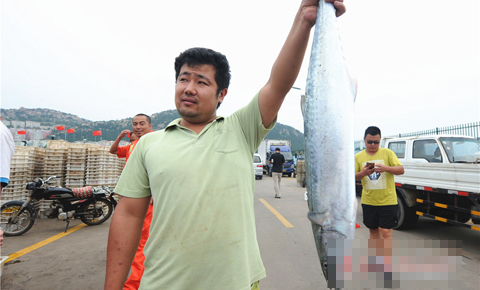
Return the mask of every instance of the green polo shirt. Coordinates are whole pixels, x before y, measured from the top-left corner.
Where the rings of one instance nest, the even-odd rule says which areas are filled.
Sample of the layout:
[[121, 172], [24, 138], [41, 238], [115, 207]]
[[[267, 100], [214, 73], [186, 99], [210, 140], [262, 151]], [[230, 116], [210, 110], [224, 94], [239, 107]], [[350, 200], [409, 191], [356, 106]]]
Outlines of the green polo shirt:
[[163, 130], [145, 135], [141, 138], [127, 163], [115, 190], [120, 195], [136, 198], [152, 195], [154, 200], [153, 217], [150, 230], [150, 235], [145, 247], [145, 271], [141, 283], [140, 290], [158, 290], [162, 289], [175, 290], [217, 290], [250, 290], [251, 284], [267, 276], [260, 256], [256, 235], [253, 201], [254, 186], [253, 155], [263, 138], [273, 127], [276, 121], [267, 129], [262, 125], [257, 94], [248, 105], [226, 118], [218, 117], [199, 134], [179, 125], [180, 118], [172, 122]]

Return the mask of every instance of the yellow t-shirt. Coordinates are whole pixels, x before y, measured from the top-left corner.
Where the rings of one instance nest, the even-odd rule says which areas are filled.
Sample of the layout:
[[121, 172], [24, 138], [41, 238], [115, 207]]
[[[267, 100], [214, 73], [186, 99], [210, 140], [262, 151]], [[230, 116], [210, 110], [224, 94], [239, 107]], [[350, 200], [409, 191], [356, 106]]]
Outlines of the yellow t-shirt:
[[226, 290], [250, 290], [252, 284], [266, 276], [260, 254], [256, 236], [254, 209], [254, 188], [253, 155], [263, 138], [273, 127], [275, 122], [268, 128], [263, 128], [257, 96], [248, 105], [226, 118], [219, 117], [203, 129], [200, 135], [178, 124], [180, 119], [173, 121], [163, 130], [145, 135], [140, 139], [127, 163], [115, 190], [118, 194], [134, 198], [152, 196], [154, 201], [150, 235], [145, 247], [145, 270], [139, 290]]
[[[361, 203], [364, 204], [376, 206], [389, 205], [396, 205], [397, 203], [394, 175], [385, 171], [384, 173], [373, 173], [372, 175], [363, 177], [361, 181], [363, 189], [362, 192]], [[355, 155], [355, 172], [360, 172], [366, 164], [368, 162], [373, 162], [376, 164], [382, 164], [393, 167], [402, 165], [394, 152], [389, 149], [379, 147], [381, 148], [372, 156], [370, 155], [364, 150]]]

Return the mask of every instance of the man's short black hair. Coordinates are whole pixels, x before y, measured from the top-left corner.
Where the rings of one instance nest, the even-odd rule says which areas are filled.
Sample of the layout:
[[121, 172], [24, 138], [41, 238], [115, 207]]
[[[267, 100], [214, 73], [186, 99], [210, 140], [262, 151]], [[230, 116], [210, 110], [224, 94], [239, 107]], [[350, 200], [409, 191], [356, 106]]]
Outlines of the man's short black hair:
[[280, 151], [280, 148], [277, 147], [275, 150], [276, 151]]
[[177, 81], [181, 68], [185, 64], [191, 67], [199, 66], [204, 65], [212, 65], [215, 69], [215, 80], [218, 87], [217, 91], [217, 95], [224, 89], [229, 87], [230, 79], [231, 77], [229, 64], [227, 58], [222, 54], [211, 49], [197, 47], [188, 49], [180, 54], [175, 60], [175, 82]]
[[[135, 114], [134, 118], [138, 116], [145, 116], [147, 118], [148, 124], [151, 124], [151, 119], [148, 115], [141, 113], [140, 113], [136, 115]], [[132, 121], [133, 123], [133, 118]]]
[[365, 131], [364, 139], [368, 134], [369, 134], [373, 136], [378, 135], [380, 135], [381, 138], [381, 132], [379, 128], [375, 126], [372, 126], [368, 127]]

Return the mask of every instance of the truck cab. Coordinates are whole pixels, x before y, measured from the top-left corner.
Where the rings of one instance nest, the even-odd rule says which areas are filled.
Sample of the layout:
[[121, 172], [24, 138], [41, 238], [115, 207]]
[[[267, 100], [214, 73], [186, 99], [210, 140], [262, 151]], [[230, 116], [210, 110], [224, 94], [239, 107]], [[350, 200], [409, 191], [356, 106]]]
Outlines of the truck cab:
[[272, 176], [272, 166], [273, 165], [269, 164], [270, 156], [274, 153], [276, 148], [280, 148], [280, 152], [285, 158], [285, 163], [283, 166], [283, 173], [290, 177], [293, 175], [295, 176], [295, 164], [293, 156], [291, 150], [291, 144], [290, 140], [278, 140], [264, 139], [259, 145], [257, 152], [261, 157], [263, 161], [263, 169], [266, 175]]
[[[267, 155], [267, 162], [270, 160], [270, 156], [274, 153], [276, 148], [280, 148], [280, 153], [284, 156], [285, 160], [285, 164], [283, 164], [283, 174], [285, 174], [289, 177], [291, 177], [293, 173], [294, 175], [295, 169], [294, 159], [289, 146], [271, 146], [270, 150], [268, 150]], [[272, 176], [272, 164], [268, 164], [269, 168], [268, 172], [269, 176]]]
[[[405, 138], [385, 139], [385, 147], [395, 152], [397, 156], [402, 163], [406, 162], [423, 163], [480, 163], [480, 144], [478, 140], [474, 138], [466, 136], [444, 135], [438, 135], [434, 136], [426, 136]], [[411, 154], [406, 154], [406, 152], [411, 152]]]

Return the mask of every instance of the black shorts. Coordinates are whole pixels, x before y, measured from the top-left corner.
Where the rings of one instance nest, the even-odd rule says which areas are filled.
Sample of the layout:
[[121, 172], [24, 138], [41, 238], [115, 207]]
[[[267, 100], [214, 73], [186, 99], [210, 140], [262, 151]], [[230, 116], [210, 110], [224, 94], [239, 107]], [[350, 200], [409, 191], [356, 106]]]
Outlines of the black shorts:
[[363, 222], [366, 227], [370, 229], [384, 228], [385, 229], [391, 229], [397, 226], [397, 215], [398, 205], [376, 206], [362, 204], [363, 214]]

